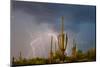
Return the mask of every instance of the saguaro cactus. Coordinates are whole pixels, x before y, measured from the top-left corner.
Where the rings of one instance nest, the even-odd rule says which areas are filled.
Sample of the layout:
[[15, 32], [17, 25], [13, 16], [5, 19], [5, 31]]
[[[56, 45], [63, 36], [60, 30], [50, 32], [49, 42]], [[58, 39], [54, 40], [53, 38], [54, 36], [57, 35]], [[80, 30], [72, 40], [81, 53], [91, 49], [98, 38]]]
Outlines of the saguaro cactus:
[[55, 55], [56, 53], [56, 48], [57, 50], [56, 45], [56, 41], [55, 44]]
[[75, 58], [76, 58], [76, 45], [75, 40], [73, 40], [73, 44], [72, 53], [72, 57]]
[[13, 55], [12, 62], [13, 64], [15, 61], [15, 57]]
[[64, 57], [65, 57], [64, 53], [66, 49], [67, 45], [68, 37], [67, 39], [67, 34], [64, 33], [64, 17], [62, 15], [62, 23], [61, 28], [61, 32], [58, 36], [58, 45], [61, 52], [61, 55], [62, 59], [61, 59], [64, 63]]
[[52, 53], [53, 54], [52, 52], [52, 48], [53, 40], [53, 36], [51, 36], [51, 41], [50, 52], [50, 63], [52, 63], [52, 57], [53, 59], [52, 55], [53, 57]]
[[19, 60], [22, 61], [22, 55], [20, 51]]

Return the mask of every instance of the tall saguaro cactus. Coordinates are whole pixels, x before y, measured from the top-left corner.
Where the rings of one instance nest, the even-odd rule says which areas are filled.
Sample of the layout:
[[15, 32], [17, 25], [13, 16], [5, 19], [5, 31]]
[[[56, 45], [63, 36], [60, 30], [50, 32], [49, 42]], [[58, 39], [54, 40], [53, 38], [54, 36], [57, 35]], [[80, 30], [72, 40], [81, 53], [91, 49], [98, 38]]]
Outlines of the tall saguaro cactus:
[[53, 40], [53, 36], [51, 36], [51, 41], [50, 52], [50, 63], [52, 63], [52, 57], [53, 59], [52, 55], [53, 57], [52, 53], [53, 54], [52, 52], [52, 48]]
[[58, 45], [61, 52], [61, 55], [62, 59], [61, 59], [64, 63], [64, 59], [65, 55], [64, 55], [67, 45], [68, 37], [67, 39], [67, 34], [64, 33], [64, 17], [62, 16], [61, 31], [61, 32], [58, 36]]

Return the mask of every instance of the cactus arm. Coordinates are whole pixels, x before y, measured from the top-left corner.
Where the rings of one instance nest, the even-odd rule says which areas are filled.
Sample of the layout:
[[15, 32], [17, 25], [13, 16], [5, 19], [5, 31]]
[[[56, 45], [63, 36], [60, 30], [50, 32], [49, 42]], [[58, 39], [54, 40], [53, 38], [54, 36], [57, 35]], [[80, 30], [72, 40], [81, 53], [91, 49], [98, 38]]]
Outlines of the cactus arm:
[[59, 49], [61, 49], [60, 42], [60, 36], [58, 36], [58, 45]]
[[58, 39], [58, 45], [59, 49], [61, 49], [60, 44]]
[[67, 44], [68, 40], [67, 34], [66, 33], [66, 38], [65, 49], [67, 48]]

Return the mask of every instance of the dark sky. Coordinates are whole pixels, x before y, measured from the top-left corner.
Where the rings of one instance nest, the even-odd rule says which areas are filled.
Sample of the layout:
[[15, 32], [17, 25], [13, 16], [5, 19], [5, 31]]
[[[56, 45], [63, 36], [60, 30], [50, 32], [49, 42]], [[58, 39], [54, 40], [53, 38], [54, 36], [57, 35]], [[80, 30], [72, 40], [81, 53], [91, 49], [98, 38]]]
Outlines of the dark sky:
[[19, 52], [21, 51], [23, 56], [27, 58], [32, 57], [47, 57], [49, 52], [50, 46], [50, 36], [47, 34], [55, 36], [54, 37], [55, 40], [58, 33], [59, 35], [60, 30], [61, 20], [61, 16], [64, 16], [64, 30], [68, 35], [69, 40], [68, 41], [68, 45], [66, 51], [67, 52], [69, 56], [71, 53], [71, 49], [73, 45], [73, 39], [75, 39], [75, 41], [77, 44], [77, 49], [82, 49], [80, 50], [86, 51], [91, 48], [94, 48], [95, 46], [95, 42], [96, 36], [95, 38], [96, 15], [96, 7], [94, 6], [84, 5], [77, 5], [65, 4], [45, 3], [33, 2], [17, 1], [13, 1], [11, 7], [11, 50], [12, 56], [18, 57], [19, 56]]

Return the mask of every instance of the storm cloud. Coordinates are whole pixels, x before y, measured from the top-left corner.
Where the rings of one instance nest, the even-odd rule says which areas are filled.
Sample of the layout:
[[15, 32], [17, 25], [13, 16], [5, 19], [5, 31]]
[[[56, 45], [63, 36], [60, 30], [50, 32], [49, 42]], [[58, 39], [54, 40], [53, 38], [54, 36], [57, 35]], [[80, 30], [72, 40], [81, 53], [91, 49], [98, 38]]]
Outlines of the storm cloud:
[[[68, 45], [66, 51], [67, 54], [70, 55], [71, 55], [71, 49], [73, 45], [73, 40], [74, 38], [77, 44], [78, 49], [84, 50], [85, 51], [91, 48], [95, 47], [95, 35], [96, 18], [95, 14], [96, 10], [95, 6], [81, 5], [62, 4], [48, 3], [30, 2], [16, 1], [12, 1], [11, 10], [11, 56], [13, 56], [18, 57], [20, 52], [21, 52], [23, 57], [27, 58], [38, 57], [43, 57], [47, 58], [49, 53], [50, 47], [50, 38], [52, 34], [54, 38], [56, 41], [56, 36], [60, 33], [61, 17], [62, 16], [64, 16], [64, 30], [68, 35]], [[57, 48], [58, 50], [58, 47]], [[53, 49], [54, 51], [54, 48]]]

